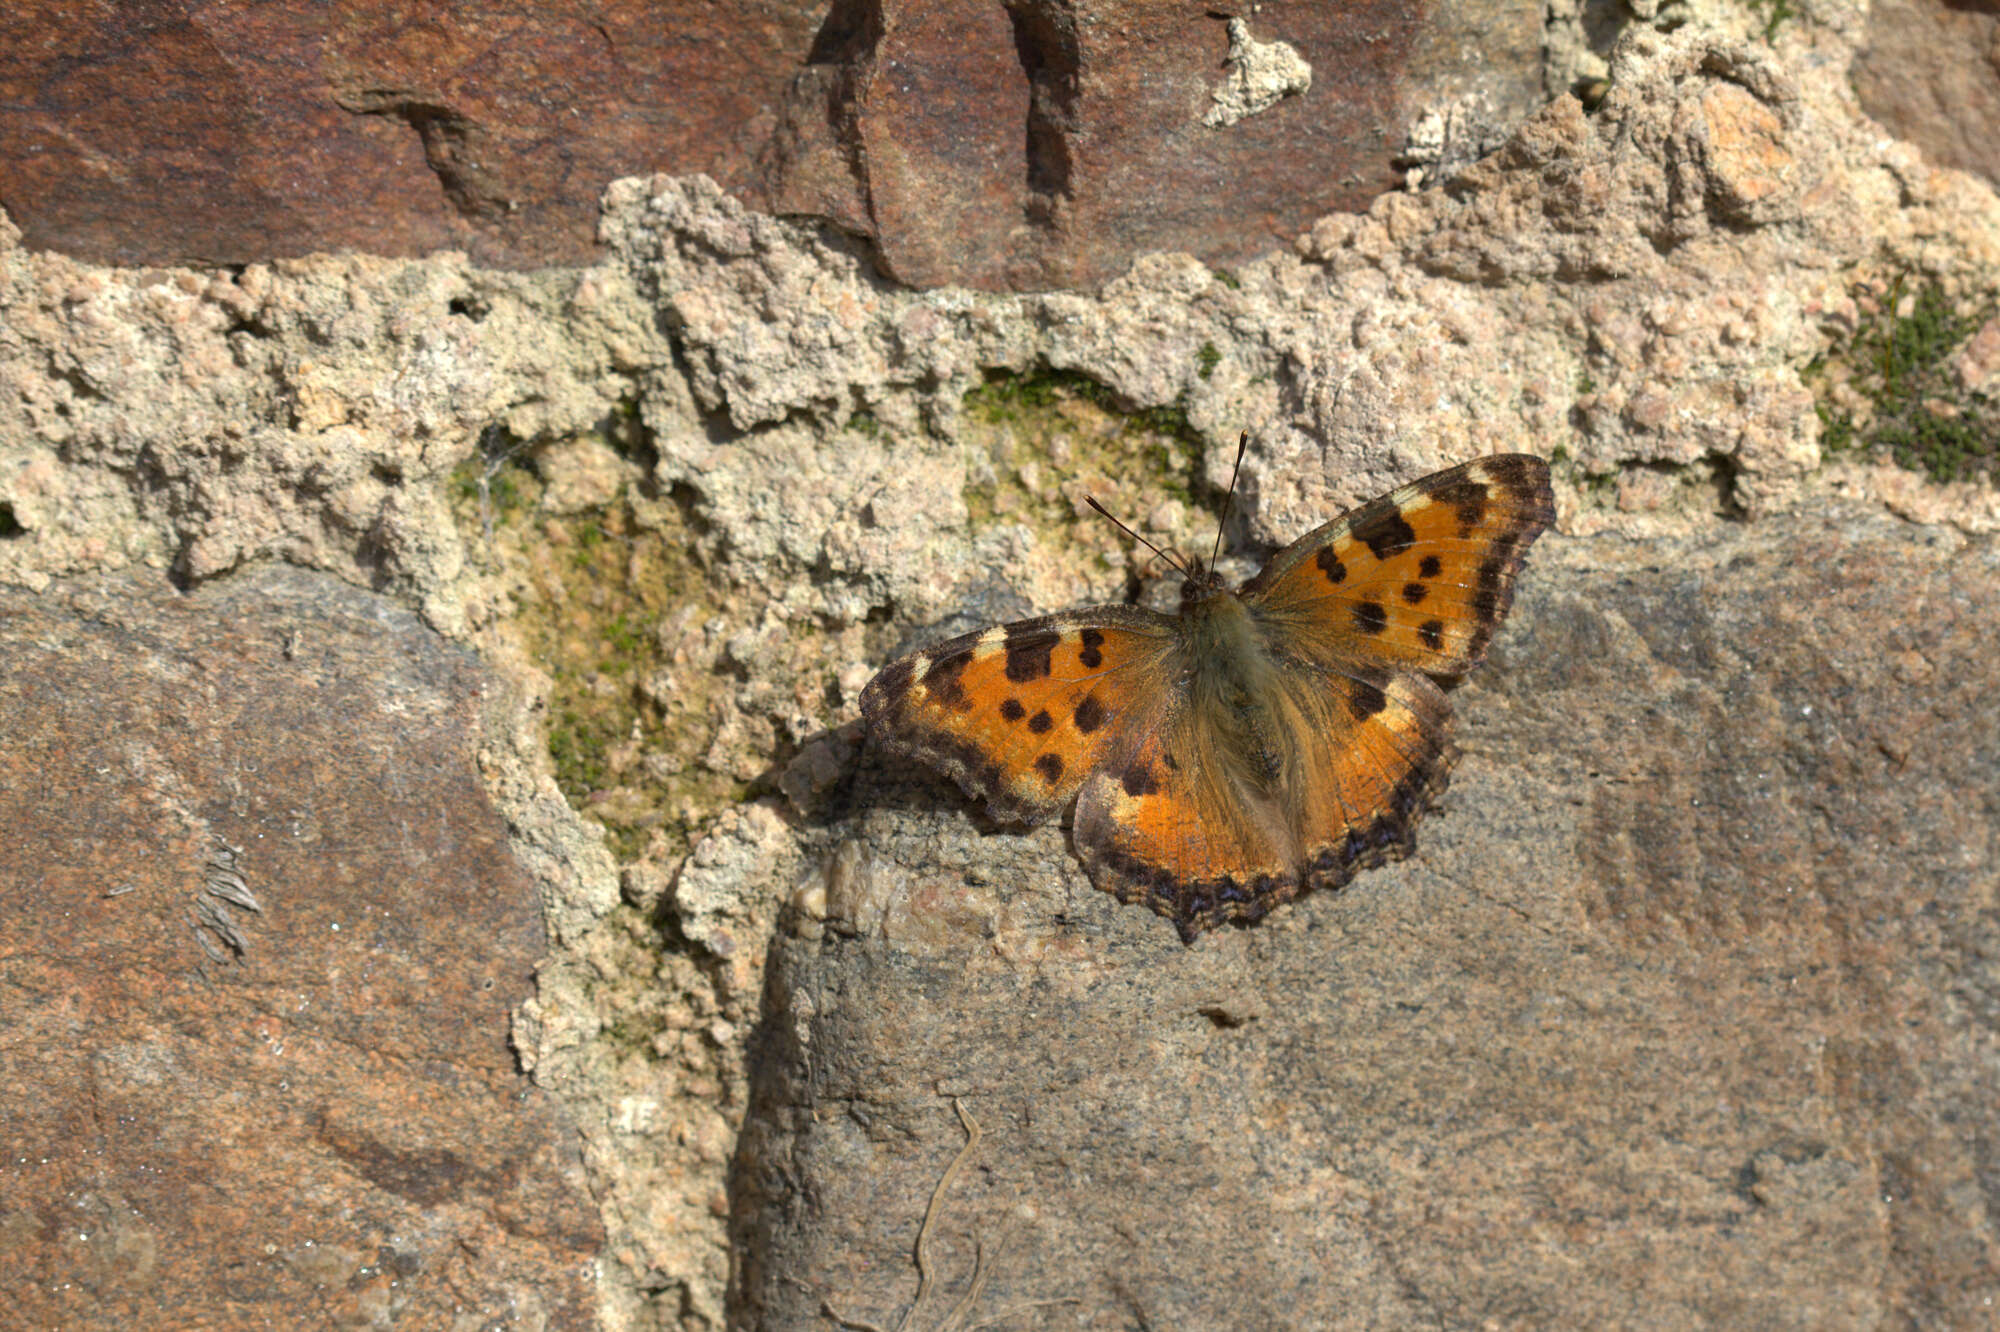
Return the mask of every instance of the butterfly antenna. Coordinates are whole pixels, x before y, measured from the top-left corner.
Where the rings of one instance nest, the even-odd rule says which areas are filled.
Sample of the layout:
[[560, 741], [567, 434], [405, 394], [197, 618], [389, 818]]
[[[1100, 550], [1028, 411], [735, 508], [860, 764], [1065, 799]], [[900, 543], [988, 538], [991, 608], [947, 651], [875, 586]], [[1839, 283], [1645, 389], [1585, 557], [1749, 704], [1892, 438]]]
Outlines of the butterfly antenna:
[[1151, 550], [1184, 578], [1192, 576], [1184, 562], [1155, 545], [1131, 529], [1113, 515], [1091, 496], [1086, 496], [1087, 504], [1129, 537]]
[[1222, 515], [1208, 568], [1213, 569], [1216, 560], [1219, 556], [1220, 543], [1231, 515], [1236, 484], [1247, 443], [1248, 434], [1247, 429], [1240, 434], [1238, 451], [1235, 461]]

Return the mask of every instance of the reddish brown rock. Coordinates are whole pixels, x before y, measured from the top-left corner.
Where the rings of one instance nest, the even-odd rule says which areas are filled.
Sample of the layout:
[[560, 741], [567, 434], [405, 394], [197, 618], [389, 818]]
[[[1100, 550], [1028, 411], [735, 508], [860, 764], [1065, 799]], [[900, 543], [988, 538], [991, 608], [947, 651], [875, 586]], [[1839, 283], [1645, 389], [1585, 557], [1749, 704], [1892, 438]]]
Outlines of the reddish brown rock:
[[1402, 0], [1244, 10], [1238, 27], [1219, 7], [1186, 1], [915, 5], [902, 0], [846, 0], [814, 27], [816, 8], [770, 0], [664, 11], [644, 3], [499, 7], [445, 2], [77, 7], [29, 0], [0, 13], [0, 201], [30, 246], [120, 264], [234, 264], [347, 247], [396, 256], [459, 247], [487, 266], [530, 267], [592, 260], [599, 198], [608, 181], [630, 175], [707, 173], [752, 206], [821, 217], [876, 242], [888, 271], [908, 283], [1013, 288], [1089, 285], [1119, 274], [1137, 252], [1172, 248], [1226, 264], [1273, 248], [1331, 209], [1358, 209], [1402, 179], [1395, 160], [1418, 116], [1446, 114], [1487, 147], [1527, 114], [1539, 89], [1538, 6], [1501, 0], [1438, 9]]
[[1893, 134], [1916, 144], [1937, 164], [1976, 173], [2000, 184], [2000, 139], [1992, 132], [2000, 122], [2000, 4], [1993, 0], [1875, 0], [1869, 7], [1867, 29], [1850, 74], [1863, 109]]
[[591, 260], [599, 192], [611, 178], [654, 171], [707, 172], [728, 186], [746, 181], [786, 81], [812, 34], [812, 7], [769, 0], [662, 10], [641, 0], [496, 6], [440, 0], [346, 0], [342, 3], [87, 5], [24, 0], [0, 12], [0, 201], [31, 246], [121, 264], [232, 264], [348, 247], [397, 256], [458, 247], [491, 266], [531, 267]]
[[[1440, 12], [1401, 0], [1375, 0], [1356, 6], [1243, 7], [1240, 28], [1218, 6], [1174, 0], [1131, 3], [916, 4], [863, 0], [837, 6], [788, 103], [768, 182], [775, 209], [826, 216], [873, 237], [892, 275], [919, 287], [951, 282], [995, 289], [1091, 285], [1117, 275], [1135, 253], [1178, 249], [1213, 263], [1231, 263], [1272, 248], [1327, 211], [1358, 209], [1402, 180], [1395, 161], [1413, 119], [1428, 108], [1476, 103], [1504, 133], [1531, 105], [1538, 76], [1535, 10], [1502, 2]], [[1310, 86], [1254, 100], [1248, 113], [1216, 111], [1237, 71], [1297, 57], [1310, 67]], [[1292, 55], [1258, 54], [1284, 42]]]
[[527, 995], [544, 942], [536, 887], [514, 861], [473, 765], [483, 675], [474, 662], [386, 603], [315, 575], [266, 571], [180, 597], [158, 581], [123, 579], [47, 593], [0, 592], [0, 825], [7, 829], [6, 909], [0, 924], [0, 1303], [10, 1327], [158, 1327], [199, 1310], [211, 1326], [446, 1325], [455, 1317], [591, 1326], [599, 1227], [562, 1112], [518, 1073], [506, 1038], [509, 1009]]

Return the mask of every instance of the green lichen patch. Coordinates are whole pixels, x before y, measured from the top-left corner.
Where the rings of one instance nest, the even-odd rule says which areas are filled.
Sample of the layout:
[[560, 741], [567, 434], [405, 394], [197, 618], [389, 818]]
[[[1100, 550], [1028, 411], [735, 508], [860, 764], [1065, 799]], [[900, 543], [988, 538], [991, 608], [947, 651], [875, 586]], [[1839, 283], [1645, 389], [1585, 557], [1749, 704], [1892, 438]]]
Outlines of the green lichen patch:
[[1951, 301], [1939, 284], [1898, 277], [1890, 285], [1859, 288], [1854, 295], [1862, 314], [1852, 333], [1817, 358], [1806, 371], [1822, 426], [1822, 447], [1828, 456], [1859, 455], [1885, 458], [1944, 483], [1993, 474], [2000, 449], [2000, 400], [1961, 387], [1952, 369], [1953, 357], [1996, 310], [1993, 298]]
[[1195, 517], [1192, 507], [1201, 488], [1202, 441], [1179, 404], [1134, 411], [1125, 408], [1107, 386], [1074, 372], [1045, 371], [1029, 375], [995, 374], [966, 396], [964, 441], [970, 453], [964, 498], [975, 532], [997, 522], [1023, 522], [1048, 542], [1071, 544], [1108, 561], [1130, 542], [1084, 507], [1085, 496], [1094, 497], [1121, 520], [1161, 541], [1186, 537], [1174, 528]]
[[1773, 42], [1783, 24], [1799, 17], [1799, 11], [1790, 0], [1746, 0], [1746, 6], [1762, 20], [1761, 36], [1768, 43]]
[[702, 630], [715, 614], [716, 592], [694, 555], [693, 516], [678, 497], [653, 494], [647, 473], [627, 448], [614, 451], [629, 464], [613, 499], [578, 512], [558, 513], [549, 508], [547, 468], [560, 443], [487, 450], [453, 478], [454, 509], [470, 547], [513, 609], [507, 625], [527, 653], [551, 678], [546, 737], [558, 784], [574, 807], [606, 826], [612, 850], [623, 860], [684, 850], [693, 831], [714, 811], [748, 793], [744, 781], [711, 765], [724, 684], [710, 664]]

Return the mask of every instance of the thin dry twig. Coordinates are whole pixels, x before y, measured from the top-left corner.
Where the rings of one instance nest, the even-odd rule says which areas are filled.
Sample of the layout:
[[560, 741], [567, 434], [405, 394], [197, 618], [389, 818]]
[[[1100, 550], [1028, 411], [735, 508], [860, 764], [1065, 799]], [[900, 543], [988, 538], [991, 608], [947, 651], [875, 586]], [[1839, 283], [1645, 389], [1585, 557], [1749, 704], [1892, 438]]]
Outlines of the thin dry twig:
[[969, 1312], [972, 1305], [982, 1294], [988, 1278], [983, 1242], [975, 1235], [975, 1259], [973, 1272], [967, 1289], [937, 1326], [934, 1332], [956, 1332], [962, 1320]]
[[[967, 1138], [941, 1175], [932, 1192], [912, 1253], [920, 1276], [917, 1294], [897, 1324], [896, 1332], [908, 1332], [924, 1304], [932, 1285], [928, 1248], [946, 1196], [961, 1169], [980, 1144], [984, 1133], [957, 1097], [951, 1102]], [[983, 1296], [991, 1273], [982, 1239], [974, 1233], [975, 1257], [969, 1285], [932, 1332], [982, 1332], [1032, 1310], [1083, 1303], [1079, 1297], [1068, 1297], [1022, 1303], [976, 1323], [965, 1323], [977, 1301]], [[839, 1326], [854, 1332], [887, 1332], [881, 1325], [842, 1314], [828, 1298], [822, 1298], [820, 1312]], [[810, 1289], [803, 1281], [793, 1280], [803, 1288]]]
[[999, 1326], [1017, 1316], [1041, 1308], [1083, 1304], [1081, 1297], [1063, 1297], [1053, 1299], [1032, 1301], [1010, 1307], [991, 1317], [969, 1325], [965, 1332], [981, 1332]]
[[919, 1284], [916, 1296], [898, 1326], [897, 1332], [906, 1332], [928, 1294], [932, 1279], [927, 1257], [928, 1243], [940, 1212], [943, 1198], [966, 1160], [978, 1145], [983, 1135], [981, 1129], [965, 1109], [960, 1098], [953, 1097], [952, 1105], [967, 1135], [966, 1142], [948, 1165], [933, 1190], [915, 1246], [914, 1256], [919, 1275]]

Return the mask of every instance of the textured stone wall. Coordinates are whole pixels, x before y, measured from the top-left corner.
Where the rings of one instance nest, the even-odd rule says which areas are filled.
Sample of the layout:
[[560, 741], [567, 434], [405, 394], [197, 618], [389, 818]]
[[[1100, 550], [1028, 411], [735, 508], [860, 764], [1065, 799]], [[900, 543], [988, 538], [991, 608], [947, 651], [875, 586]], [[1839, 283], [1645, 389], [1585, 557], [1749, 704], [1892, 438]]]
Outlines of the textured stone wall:
[[[1991, 624], [2000, 500], [1979, 472], [1944, 482], [1829, 443], [1826, 412], [1864, 412], [1873, 352], [1837, 377], [1842, 351], [1931, 292], [1970, 323], [1939, 355], [1936, 418], [1993, 400], [2000, 210], [1990, 183], [1930, 159], [1860, 111], [1848, 71], [1869, 15], [1828, 5], [1763, 35], [1749, 10], [1630, 30], [1594, 67], [1580, 16], [1558, 64], [1603, 84], [1520, 113], [1496, 149], [1464, 165], [1435, 121], [1403, 177], [1445, 183], [1278, 226], [1283, 243], [1244, 260], [1152, 251], [1072, 289], [986, 291], [884, 278], [895, 237], [769, 215], [702, 175], [630, 176], [604, 189], [593, 250], [529, 271], [481, 256], [232, 252], [235, 266], [102, 267], [13, 209], [0, 225], [0, 732], [0, 823], [21, 831], [0, 878], [0, 1141], [0, 1238], [21, 1323], [134, 1327], [202, 1306], [217, 1324], [515, 1318], [560, 1326], [825, 1326], [830, 1315], [913, 1326], [1270, 1323], [1966, 1325], [1996, 1296], [1995, 769]], [[1138, 553], [1083, 508], [1091, 494], [1163, 545], [1205, 551], [1238, 431], [1251, 433], [1225, 571], [1398, 482], [1483, 452], [1551, 458], [1558, 503], [1491, 660], [1453, 695], [1466, 759], [1412, 860], [1195, 945], [1088, 886], [1058, 826], [994, 826], [945, 785], [881, 764], [855, 724], [859, 690], [893, 652], [996, 620], [1164, 590]], [[815, 64], [859, 76], [848, 46]]]

